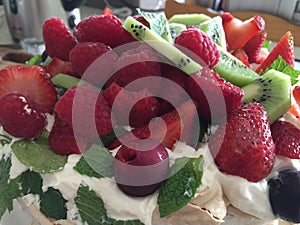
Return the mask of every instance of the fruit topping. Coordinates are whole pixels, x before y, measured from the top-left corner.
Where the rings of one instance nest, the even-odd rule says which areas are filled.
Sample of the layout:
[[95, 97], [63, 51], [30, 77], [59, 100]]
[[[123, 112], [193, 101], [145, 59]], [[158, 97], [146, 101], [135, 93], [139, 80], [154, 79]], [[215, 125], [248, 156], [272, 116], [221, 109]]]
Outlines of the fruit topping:
[[196, 101], [198, 109], [199, 117], [205, 120], [215, 122], [219, 122], [223, 119], [229, 114], [233, 111], [239, 108], [242, 104], [242, 98], [244, 94], [243, 90], [240, 88], [231, 84], [230, 82], [226, 82], [222, 77], [221, 79], [216, 72], [212, 71], [208, 68], [205, 68], [200, 71], [189, 76], [188, 79], [188, 91], [191, 97]]
[[57, 76], [56, 75], [61, 73], [73, 76], [75, 76], [75, 73], [71, 63], [68, 61], [64, 61], [56, 57], [54, 57], [51, 61], [46, 67], [46, 72], [51, 75], [51, 77]]
[[276, 154], [284, 156], [289, 158], [296, 159], [300, 159], [300, 131], [296, 126], [289, 122], [285, 121], [275, 121], [271, 126], [272, 137], [275, 144], [275, 150]]
[[26, 138], [33, 139], [39, 136], [47, 125], [47, 120], [45, 114], [41, 111], [39, 106], [26, 97], [20, 94], [16, 93], [10, 93], [3, 95], [0, 99], [0, 123], [3, 127], [3, 129], [11, 135], [18, 138]]
[[83, 84], [81, 85], [75, 86], [67, 90], [63, 96], [59, 99], [55, 105], [55, 111], [58, 116], [69, 126], [73, 128], [74, 132], [79, 133], [85, 136], [91, 137], [95, 137], [99, 135], [105, 135], [111, 132], [114, 122], [114, 117], [111, 113], [111, 109], [104, 97], [94, 87], [88, 84]]
[[56, 17], [48, 19], [44, 22], [42, 29], [43, 37], [47, 54], [52, 57], [57, 57], [61, 59], [61, 60], [68, 61], [69, 59], [69, 53], [73, 48], [76, 44], [76, 41], [68, 28], [65, 23], [61, 18], [57, 18]]
[[272, 138], [269, 122], [266, 111], [264, 110], [263, 106], [258, 103], [249, 103], [230, 114], [224, 123], [222, 123], [215, 133], [214, 133], [209, 142], [209, 147], [215, 162], [218, 167], [222, 172], [233, 175], [236, 175], [244, 178], [251, 182], [257, 182], [268, 176], [273, 167], [275, 156], [275, 145]]
[[114, 15], [110, 15], [106, 14], [107, 15], [98, 15], [90, 16], [84, 19], [75, 26], [73, 30], [74, 35], [79, 42], [100, 42], [105, 44], [112, 48], [119, 46], [121, 44], [123, 31], [124, 29], [122, 26], [122, 21]]
[[263, 62], [261, 63], [259, 67], [257, 67], [256, 72], [263, 74], [266, 69], [271, 65], [274, 60], [278, 58], [279, 54], [291, 67], [294, 67], [295, 56], [294, 55], [294, 44], [292, 32], [288, 31], [282, 37], [279, 41], [274, 47]]
[[251, 83], [247, 85], [242, 88], [245, 94], [243, 98], [244, 103], [254, 102], [258, 102], [263, 105], [268, 114], [269, 121], [272, 123], [285, 113], [290, 108], [291, 104], [291, 81], [290, 77], [283, 73], [275, 70], [271, 69], [262, 76]]
[[38, 66], [32, 66], [14, 65], [0, 70], [0, 97], [7, 93], [13, 92], [18, 93], [24, 96], [39, 105], [40, 109], [46, 112], [52, 112], [57, 98], [57, 93], [53, 85], [49, 80], [49, 75], [45, 71], [45, 70]]
[[145, 139], [143, 140], [136, 140], [121, 146], [116, 155], [113, 164], [114, 176], [117, 183], [121, 190], [130, 195], [135, 196], [145, 196], [151, 194], [157, 190], [161, 184], [167, 177], [169, 170], [169, 158], [168, 153], [164, 146], [158, 142], [152, 139]]
[[[191, 27], [186, 30], [183, 31], [176, 37], [174, 42], [176, 46], [198, 63], [203, 66], [208, 66], [212, 68], [217, 64], [220, 56], [220, 53], [215, 43], [207, 34], [202, 31], [197, 27]], [[190, 51], [191, 51], [197, 56], [193, 56]]]
[[278, 172], [280, 173], [277, 176], [273, 177], [268, 181], [269, 189], [269, 197], [270, 201], [274, 214], [278, 216], [282, 219], [296, 224], [300, 223], [300, 213], [299, 215], [300, 207], [300, 193], [299, 189], [300, 183], [300, 171], [293, 169], [289, 169]]
[[77, 154], [81, 154], [85, 152], [90, 146], [93, 140], [89, 137], [73, 131], [72, 127], [64, 121], [57, 116], [55, 116], [54, 124], [53, 125], [49, 134], [48, 141], [51, 150], [58, 154], [63, 155]]
[[103, 91], [103, 95], [111, 107], [114, 115], [118, 124], [123, 125], [129, 125], [132, 127], [139, 127], [144, 125], [148, 123], [151, 119], [157, 115], [158, 111], [158, 101], [151, 93], [148, 89], [144, 89], [139, 91], [128, 91], [117, 84], [113, 83]]
[[232, 55], [239, 59], [242, 63], [248, 67], [250, 67], [249, 59], [247, 54], [246, 53], [244, 49], [235, 49], [232, 53]]
[[243, 48], [247, 55], [249, 60], [249, 63], [255, 63], [259, 64], [262, 63], [266, 56], [265, 55], [261, 53], [261, 51], [263, 44], [267, 37], [267, 32], [265, 31], [261, 31], [255, 35], [247, 42]]

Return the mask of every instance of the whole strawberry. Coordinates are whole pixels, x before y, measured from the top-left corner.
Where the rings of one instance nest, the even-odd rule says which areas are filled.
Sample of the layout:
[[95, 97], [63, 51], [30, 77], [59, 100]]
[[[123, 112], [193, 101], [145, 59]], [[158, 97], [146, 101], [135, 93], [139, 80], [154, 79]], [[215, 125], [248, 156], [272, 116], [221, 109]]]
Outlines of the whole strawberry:
[[289, 158], [296, 159], [300, 159], [300, 130], [294, 125], [293, 124], [286, 121], [274, 121], [276, 122], [272, 123], [271, 128], [272, 135], [275, 145], [276, 154], [284, 156]]
[[68, 28], [62, 19], [60, 18], [52, 17], [54, 18], [47, 19], [44, 23], [42, 28], [43, 36], [44, 41], [47, 54], [52, 57], [56, 57], [62, 59], [60, 60], [68, 61], [69, 59], [69, 53], [76, 44], [76, 42]]
[[[196, 27], [191, 27], [186, 30], [182, 31], [175, 39], [174, 44], [179, 48], [188, 55], [203, 66], [207, 65], [211, 68], [213, 68], [218, 62], [220, 55], [220, 53], [216, 45], [210, 37], [205, 33], [198, 28]], [[192, 53], [189, 51], [191, 51], [195, 54], [190, 54]]]
[[249, 103], [249, 104], [233, 112], [224, 123], [222, 123], [209, 141], [209, 148], [214, 158], [216, 164], [222, 172], [233, 175], [236, 175], [244, 178], [251, 182], [258, 182], [267, 176], [271, 171], [273, 167], [275, 156], [275, 145], [272, 138], [270, 127], [266, 111], [264, 109], [259, 103]]

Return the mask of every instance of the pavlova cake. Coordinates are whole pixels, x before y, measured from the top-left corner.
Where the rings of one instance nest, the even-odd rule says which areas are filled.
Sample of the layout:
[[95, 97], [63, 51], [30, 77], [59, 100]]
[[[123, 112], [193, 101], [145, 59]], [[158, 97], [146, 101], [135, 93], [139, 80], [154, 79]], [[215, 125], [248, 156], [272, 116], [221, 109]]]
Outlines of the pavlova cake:
[[139, 10], [139, 15], [128, 18], [123, 22], [114, 15], [107, 14], [91, 16], [83, 20], [70, 32], [60, 18], [51, 18], [44, 22], [43, 33], [46, 49], [42, 56], [36, 55], [24, 65], [9, 66], [0, 71], [0, 174], [0, 215], [12, 211], [15, 199], [41, 224], [129, 224], [133, 225], [244, 224], [300, 224], [300, 142], [300, 88], [297, 84], [300, 72], [294, 69], [293, 35], [288, 31], [272, 50], [266, 51], [268, 44], [264, 21], [259, 15], [242, 22], [227, 12], [212, 18], [205, 15], [176, 15], [168, 20], [163, 13], [150, 13]]

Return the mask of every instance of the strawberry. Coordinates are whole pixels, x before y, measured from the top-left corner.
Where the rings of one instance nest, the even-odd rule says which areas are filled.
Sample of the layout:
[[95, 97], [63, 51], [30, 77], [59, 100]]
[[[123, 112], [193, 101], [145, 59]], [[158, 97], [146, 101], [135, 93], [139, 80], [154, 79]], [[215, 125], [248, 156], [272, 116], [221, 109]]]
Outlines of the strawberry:
[[274, 47], [263, 62], [257, 67], [256, 72], [261, 74], [271, 65], [274, 60], [278, 58], [279, 54], [291, 67], [294, 67], [294, 62], [295, 58], [294, 53], [294, 44], [292, 32], [288, 31], [282, 37], [279, 41]]
[[43, 111], [48, 112], [52, 112], [55, 104], [57, 100], [57, 93], [53, 85], [49, 80], [49, 76], [44, 69], [38, 66], [32, 66], [14, 65], [0, 70], [0, 97], [7, 93], [13, 92], [18, 93], [24, 96], [37, 104]]
[[112, 10], [108, 7], [105, 7], [102, 12], [103, 15], [113, 15], [113, 14]]
[[245, 66], [250, 67], [248, 55], [246, 53], [244, 49], [235, 49], [232, 53], [233, 57], [234, 56], [244, 63], [244, 65], [247, 65]]
[[128, 91], [121, 87], [115, 83], [113, 83], [103, 91], [103, 95], [109, 104], [112, 108], [113, 113], [115, 116], [118, 124], [125, 125], [129, 125], [133, 127], [139, 127], [146, 124], [154, 117], [155, 117], [158, 111], [158, 103], [156, 98], [146, 89], [139, 91]]
[[228, 116], [225, 122], [223, 122], [211, 138], [209, 142], [209, 148], [214, 158], [215, 163], [222, 172], [233, 175], [236, 175], [244, 178], [251, 182], [258, 182], [267, 176], [271, 171], [273, 167], [275, 156], [275, 145], [272, 138], [269, 122], [266, 111], [264, 110], [263, 106], [258, 103], [250, 103], [238, 109]]
[[[220, 53], [216, 45], [212, 39], [205, 33], [198, 28], [196, 27], [189, 27], [189, 28], [183, 31], [175, 38], [174, 42], [176, 46], [197, 62], [203, 66], [208, 66], [212, 68], [217, 64], [220, 56]], [[191, 53], [192, 50], [194, 54]]]
[[55, 111], [57, 115], [71, 127], [73, 128], [74, 132], [79, 133], [85, 136], [91, 136], [93, 137], [98, 136], [105, 135], [111, 132], [114, 122], [114, 118], [112, 114], [111, 115], [111, 110], [107, 102], [100, 92], [90, 85], [88, 84], [82, 84], [84, 85], [79, 85], [67, 90], [63, 96], [59, 99], [55, 105]]
[[274, 141], [275, 145], [275, 151], [277, 155], [281, 155], [289, 158], [296, 159], [300, 159], [300, 130], [294, 125], [293, 124], [286, 121], [279, 121], [279, 120], [272, 123], [271, 127], [272, 137]]
[[[89, 81], [98, 85], [102, 85], [103, 87], [105, 81], [109, 78], [114, 69], [115, 63], [118, 57], [116, 53], [107, 45], [99, 42], [83, 42], [78, 44], [70, 51], [70, 61], [78, 77], [82, 77], [84, 75], [83, 79]], [[87, 71], [88, 67], [90, 69]]]
[[258, 15], [250, 18], [250, 19], [243, 21], [234, 17], [230, 13], [226, 12], [221, 14], [223, 27], [225, 32], [226, 40], [228, 45], [229, 51], [241, 48], [255, 35], [261, 31], [264, 30], [265, 26], [265, 22], [263, 18], [259, 16]]
[[69, 53], [74, 46], [76, 45], [76, 41], [73, 37], [70, 31], [64, 22], [61, 18], [52, 17], [52, 18], [46, 20], [43, 25], [42, 30], [43, 37], [45, 45], [45, 49], [48, 55], [52, 57], [57, 57], [61, 59], [61, 60], [68, 61], [69, 59]]
[[106, 44], [112, 48], [116, 47], [120, 45], [122, 41], [122, 37], [124, 28], [122, 26], [122, 21], [114, 15], [105, 14], [103, 15], [96, 15], [90, 16], [84, 19], [75, 26], [73, 30], [73, 33], [79, 42], [100, 42]]
[[294, 86], [294, 87], [292, 91], [292, 97], [291, 106], [289, 110], [289, 114], [290, 113], [298, 119], [300, 119], [300, 86], [298, 85]]
[[71, 64], [69, 61], [64, 61], [56, 57], [54, 57], [48, 65], [47, 64], [46, 71], [49, 75], [50, 74], [51, 77], [53, 77], [60, 73], [66, 74], [71, 76], [75, 76], [75, 73]]
[[90, 146], [92, 142], [91, 138], [86, 137], [81, 134], [77, 133], [74, 133], [72, 127], [58, 117], [56, 115], [55, 118], [54, 123], [49, 134], [48, 142], [51, 149], [56, 153], [61, 155], [80, 154], [84, 153]]
[[[121, 57], [117, 61], [115, 67], [116, 71], [110, 78], [107, 83], [107, 86], [114, 82], [123, 87], [140, 78], [150, 77], [154, 76], [159, 77], [161, 76], [161, 69], [158, 56], [156, 52], [147, 45], [140, 45], [135, 48], [130, 49], [122, 53]], [[156, 88], [160, 85], [154, 79], [151, 85], [149, 78], [146, 86], [145, 82], [141, 85], [144, 87], [136, 87], [139, 85], [129, 88], [132, 90], [142, 90], [145, 86], [149, 88], [153, 93], [155, 91], [150, 88]]]
[[0, 123], [3, 127], [3, 129], [11, 135], [18, 138], [28, 138], [33, 139], [39, 136], [42, 132], [47, 124], [46, 115], [40, 110], [38, 105], [28, 99], [24, 96], [20, 94], [11, 92], [2, 96], [0, 99]]
[[245, 44], [243, 48], [247, 55], [248, 55], [249, 63], [255, 63], [260, 64], [265, 58], [265, 56], [261, 54], [261, 49], [263, 44], [267, 37], [267, 32], [263, 31], [261, 31], [255, 35]]
[[188, 91], [192, 99], [194, 99], [197, 104], [198, 108], [199, 117], [205, 120], [215, 122], [219, 122], [223, 119], [229, 114], [238, 108], [242, 105], [242, 97], [245, 95], [242, 89], [234, 85], [229, 82], [227, 82], [216, 73], [208, 68], [203, 68], [202, 70], [189, 76], [188, 79]]

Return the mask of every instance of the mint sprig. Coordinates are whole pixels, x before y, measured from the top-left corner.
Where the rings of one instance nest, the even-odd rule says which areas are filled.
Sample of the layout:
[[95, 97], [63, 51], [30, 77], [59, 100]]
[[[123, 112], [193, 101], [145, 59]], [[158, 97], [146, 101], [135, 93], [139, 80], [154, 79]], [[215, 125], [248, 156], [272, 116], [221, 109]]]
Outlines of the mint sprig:
[[170, 178], [167, 180], [165, 182], [160, 189], [157, 202], [159, 206], [160, 217], [164, 217], [169, 215], [172, 213], [177, 211], [187, 204], [195, 195], [198, 188], [201, 184], [201, 182], [203, 171], [203, 156], [199, 156], [198, 158], [190, 158], [184, 157], [176, 159], [175, 164], [171, 167], [170, 174]]
[[113, 164], [113, 157], [109, 151], [105, 148], [99, 145], [92, 145], [92, 147], [87, 151], [86, 151], [75, 166], [74, 169], [78, 172], [83, 175], [86, 175], [90, 177], [102, 178], [103, 177], [112, 177], [113, 175], [112, 162]]
[[87, 186], [80, 186], [77, 191], [77, 195], [75, 198], [75, 203], [78, 209], [80, 216], [82, 220], [83, 224], [94, 225], [143, 225], [143, 223], [138, 220], [130, 220], [126, 221], [116, 220], [108, 217], [106, 209], [103, 200], [92, 190]]
[[9, 191], [9, 183], [8, 185], [9, 178], [9, 174], [11, 166], [11, 161], [9, 157], [2, 157], [2, 159], [0, 161], [0, 175], [1, 173], [0, 180], [0, 219], [6, 211], [7, 209], [10, 211], [13, 209], [12, 198], [10, 198]]
[[30, 168], [35, 172], [40, 173], [47, 173], [57, 171], [63, 168], [67, 161], [67, 157], [54, 153], [51, 149], [48, 143], [48, 134], [49, 133], [45, 132], [38, 138], [34, 140], [30, 140], [26, 139], [20, 140], [13, 143], [11, 148], [18, 159], [25, 165]]

